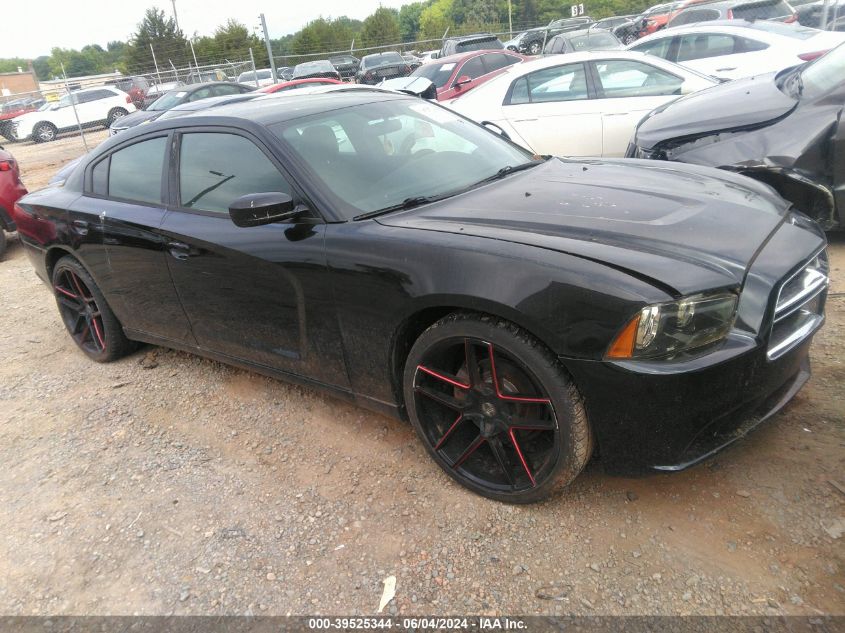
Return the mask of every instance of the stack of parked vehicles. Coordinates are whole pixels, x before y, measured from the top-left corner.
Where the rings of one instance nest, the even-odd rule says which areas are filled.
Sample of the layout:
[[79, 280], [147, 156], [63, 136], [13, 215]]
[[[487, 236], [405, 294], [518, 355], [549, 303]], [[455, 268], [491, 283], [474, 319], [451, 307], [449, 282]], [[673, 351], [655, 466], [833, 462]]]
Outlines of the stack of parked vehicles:
[[367, 55], [361, 58], [360, 65], [356, 77], [356, 83], [374, 85], [384, 80], [411, 75], [411, 67], [399, 52], [390, 51]]

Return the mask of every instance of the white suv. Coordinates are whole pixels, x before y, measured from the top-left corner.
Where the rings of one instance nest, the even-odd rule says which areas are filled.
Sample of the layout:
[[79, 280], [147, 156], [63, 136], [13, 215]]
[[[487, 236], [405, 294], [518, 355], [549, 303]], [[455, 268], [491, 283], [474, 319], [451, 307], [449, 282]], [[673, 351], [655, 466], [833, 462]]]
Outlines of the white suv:
[[[104, 124], [107, 129], [116, 120], [136, 110], [131, 98], [127, 93], [110, 86], [103, 86], [75, 91], [54, 102], [48, 102], [37, 111], [24, 114], [12, 120], [11, 130], [14, 137], [18, 141], [30, 139], [37, 143], [55, 140], [59, 132], [76, 128], [78, 115], [79, 123], [85, 128]], [[75, 104], [76, 116], [74, 112], [73, 103]]]

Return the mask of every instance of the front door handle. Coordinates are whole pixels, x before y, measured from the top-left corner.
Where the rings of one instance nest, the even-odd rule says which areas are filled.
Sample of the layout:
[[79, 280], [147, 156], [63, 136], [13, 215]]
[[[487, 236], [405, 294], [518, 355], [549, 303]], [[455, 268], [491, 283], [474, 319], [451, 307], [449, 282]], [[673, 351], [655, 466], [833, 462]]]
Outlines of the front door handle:
[[168, 251], [172, 257], [181, 261], [185, 261], [192, 255], [197, 253], [186, 243], [176, 241], [171, 241], [167, 243]]
[[602, 116], [608, 117], [617, 116], [626, 116], [630, 114], [630, 112], [619, 112], [615, 113], [606, 113]]
[[514, 123], [527, 122], [533, 122], [539, 120], [536, 118], [525, 118], [527, 119], [522, 119], [514, 120]]
[[78, 219], [72, 221], [72, 224], [79, 234], [83, 236], [87, 235], [89, 231], [89, 224], [87, 221]]
[[725, 68], [720, 68], [716, 69], [716, 72], [723, 72], [732, 71], [736, 70], [736, 67], [723, 67]]

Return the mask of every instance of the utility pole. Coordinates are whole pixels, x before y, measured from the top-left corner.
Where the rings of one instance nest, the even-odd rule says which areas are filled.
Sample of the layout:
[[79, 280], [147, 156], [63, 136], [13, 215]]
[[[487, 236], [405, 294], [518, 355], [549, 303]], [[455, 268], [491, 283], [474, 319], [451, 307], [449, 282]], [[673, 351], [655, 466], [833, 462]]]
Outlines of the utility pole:
[[76, 120], [77, 126], [83, 141], [83, 144], [87, 153], [89, 150], [84, 131], [81, 125], [76, 106], [76, 98], [72, 95], [65, 70], [63, 62], [60, 62], [63, 77], [67, 94], [71, 103], [72, 109]]
[[179, 26], [177, 13], [176, 8], [176, 0], [171, 0], [173, 8], [173, 12], [175, 25], [177, 31], [179, 31]]
[[271, 43], [269, 38], [268, 31], [264, 14], [260, 13], [260, 19], [262, 28], [272, 74], [273, 84], [278, 83], [278, 78], [275, 64], [272, 51]]
[[513, 38], [512, 15], [512, 4], [511, 0], [508, 0], [508, 8], [509, 30], [509, 34], [510, 38]]

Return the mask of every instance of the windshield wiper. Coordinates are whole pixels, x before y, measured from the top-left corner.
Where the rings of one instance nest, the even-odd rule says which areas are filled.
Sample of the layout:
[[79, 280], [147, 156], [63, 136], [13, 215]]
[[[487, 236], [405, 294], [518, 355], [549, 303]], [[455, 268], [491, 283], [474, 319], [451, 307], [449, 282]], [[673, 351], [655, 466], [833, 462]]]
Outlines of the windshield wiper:
[[449, 196], [449, 194], [438, 196], [417, 196], [407, 198], [400, 203], [383, 208], [361, 214], [353, 217], [353, 221], [362, 220], [370, 218], [387, 213], [398, 210], [410, 209], [415, 207], [442, 199]]
[[500, 169], [494, 174], [478, 182], [473, 186], [477, 186], [500, 179], [508, 175], [534, 167], [545, 162], [546, 158], [540, 161], [534, 160], [514, 166], [506, 166]]

